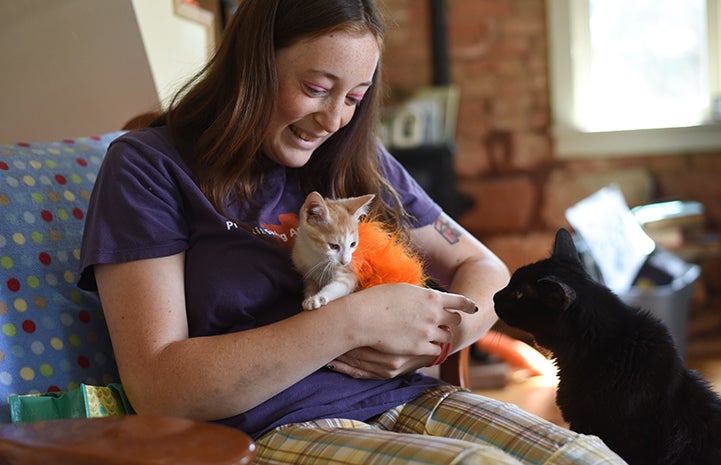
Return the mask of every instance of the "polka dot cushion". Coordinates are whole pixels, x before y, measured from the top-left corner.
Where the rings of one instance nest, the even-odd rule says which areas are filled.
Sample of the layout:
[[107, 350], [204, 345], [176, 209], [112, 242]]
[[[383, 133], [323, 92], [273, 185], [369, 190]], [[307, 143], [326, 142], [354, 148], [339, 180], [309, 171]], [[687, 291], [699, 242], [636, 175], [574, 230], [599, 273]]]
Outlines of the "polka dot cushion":
[[119, 381], [107, 331], [97, 295], [80, 290], [75, 284], [78, 276], [79, 252], [85, 214], [96, 175], [108, 144], [121, 133], [110, 133], [104, 135], [45, 143], [21, 143], [0, 145], [0, 422], [9, 422], [8, 395], [67, 390], [82, 384], [103, 385]]

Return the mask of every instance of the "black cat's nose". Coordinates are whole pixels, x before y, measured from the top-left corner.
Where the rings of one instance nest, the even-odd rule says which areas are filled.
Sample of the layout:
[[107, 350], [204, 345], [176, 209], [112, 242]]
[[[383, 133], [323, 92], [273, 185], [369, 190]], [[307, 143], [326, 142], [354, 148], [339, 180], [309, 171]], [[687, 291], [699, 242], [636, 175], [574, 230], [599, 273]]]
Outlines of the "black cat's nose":
[[502, 297], [503, 289], [498, 291], [494, 294], [493, 299], [494, 304], [498, 304], [499, 301]]

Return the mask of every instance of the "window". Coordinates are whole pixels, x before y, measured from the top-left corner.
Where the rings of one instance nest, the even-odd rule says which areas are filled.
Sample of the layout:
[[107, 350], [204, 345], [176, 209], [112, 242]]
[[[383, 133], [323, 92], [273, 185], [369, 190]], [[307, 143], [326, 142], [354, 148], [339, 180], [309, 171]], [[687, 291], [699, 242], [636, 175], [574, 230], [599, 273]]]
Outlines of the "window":
[[562, 157], [673, 153], [721, 148], [721, 62], [719, 40], [721, 25], [720, 0], [551, 0], [547, 0], [551, 73], [551, 91], [556, 151]]

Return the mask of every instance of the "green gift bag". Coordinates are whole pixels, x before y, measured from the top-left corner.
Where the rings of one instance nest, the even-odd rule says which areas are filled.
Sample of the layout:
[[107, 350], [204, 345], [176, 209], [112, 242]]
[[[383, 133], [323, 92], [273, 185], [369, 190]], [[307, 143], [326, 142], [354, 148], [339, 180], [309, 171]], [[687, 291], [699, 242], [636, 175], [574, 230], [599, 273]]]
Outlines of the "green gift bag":
[[77, 388], [62, 392], [53, 392], [38, 394], [14, 395], [9, 397], [11, 419], [12, 423], [56, 419], [100, 417], [114, 415], [122, 415], [134, 413], [120, 384], [111, 384], [107, 386], [97, 386], [82, 384]]

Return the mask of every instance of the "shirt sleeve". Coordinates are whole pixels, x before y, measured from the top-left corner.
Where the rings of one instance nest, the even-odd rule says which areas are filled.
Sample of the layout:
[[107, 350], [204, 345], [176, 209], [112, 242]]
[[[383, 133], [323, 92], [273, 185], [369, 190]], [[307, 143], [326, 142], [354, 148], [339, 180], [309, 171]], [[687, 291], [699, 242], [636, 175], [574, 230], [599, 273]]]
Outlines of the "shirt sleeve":
[[124, 135], [110, 145], [95, 183], [88, 210], [81, 248], [80, 268], [81, 276], [78, 285], [83, 289], [96, 290], [93, 268], [95, 264], [124, 262], [175, 254], [187, 249], [188, 245], [187, 225], [183, 213], [183, 195], [179, 184], [191, 182], [187, 173], [161, 149]]
[[418, 183], [396, 159], [390, 154], [386, 148], [379, 144], [379, 150], [381, 162], [381, 168], [389, 182], [395, 187], [399, 194], [404, 208], [413, 218], [411, 226], [417, 228], [425, 226], [434, 222], [442, 212], [442, 208], [432, 199]]

